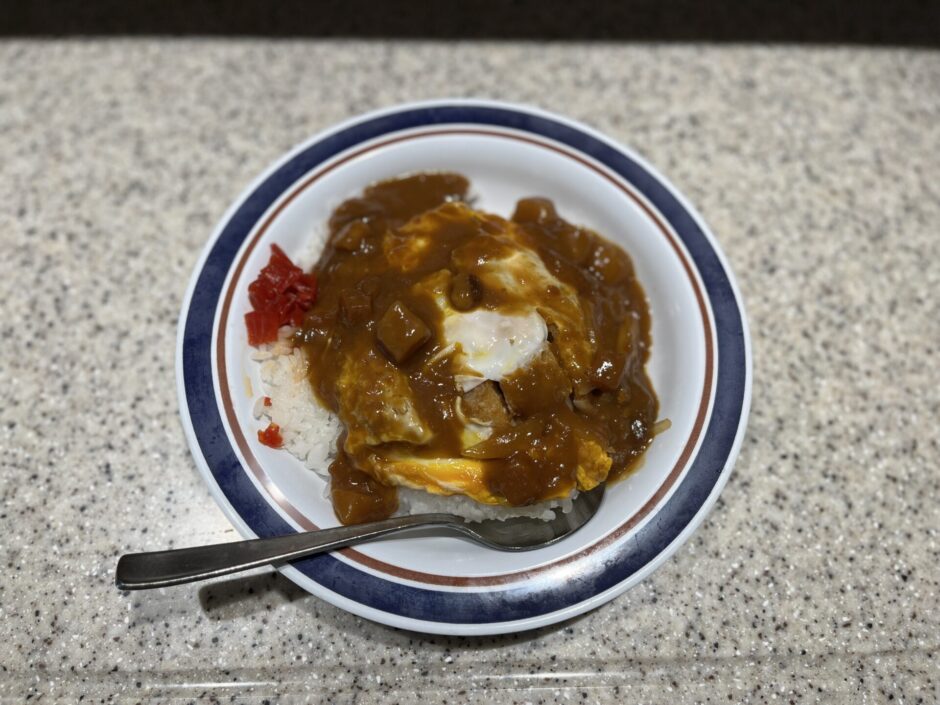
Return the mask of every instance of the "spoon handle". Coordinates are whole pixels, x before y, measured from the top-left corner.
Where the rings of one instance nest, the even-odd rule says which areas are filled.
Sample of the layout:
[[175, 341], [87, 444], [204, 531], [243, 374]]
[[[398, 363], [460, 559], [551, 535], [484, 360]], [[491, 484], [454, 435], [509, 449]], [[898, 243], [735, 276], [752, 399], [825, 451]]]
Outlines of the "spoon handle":
[[115, 581], [120, 590], [134, 590], [167, 587], [234, 573], [269, 564], [279, 564], [329, 550], [373, 539], [404, 530], [425, 526], [444, 526], [453, 524], [455, 517], [445, 514], [425, 514], [391, 518], [369, 523], [298, 533], [276, 537], [153, 552], [126, 554], [119, 559], [116, 570]]

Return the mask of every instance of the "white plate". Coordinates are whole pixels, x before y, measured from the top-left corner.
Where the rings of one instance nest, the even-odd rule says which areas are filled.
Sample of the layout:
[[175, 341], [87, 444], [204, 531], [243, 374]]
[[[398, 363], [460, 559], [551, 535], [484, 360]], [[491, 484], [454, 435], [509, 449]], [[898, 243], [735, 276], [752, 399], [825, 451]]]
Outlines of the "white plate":
[[401, 106], [359, 117], [315, 137], [290, 152], [247, 189], [223, 218], [196, 267], [181, 314], [177, 363], [181, 412], [196, 462], [226, 513], [246, 538], [337, 525], [321, 479], [288, 454], [259, 445], [251, 411], [261, 384], [247, 344], [243, 315], [248, 309], [247, 286], [266, 262], [273, 242], [295, 256], [338, 204], [374, 181], [416, 171], [449, 170], [468, 176], [479, 207], [508, 217], [517, 199], [534, 194], [551, 198], [565, 219], [591, 227], [624, 247], [632, 259], [651, 306], [653, 347], [648, 369], [660, 401], [660, 416], [672, 420], [672, 427], [655, 439], [641, 468], [625, 481], [611, 486], [596, 517], [577, 533], [550, 547], [525, 553], [499, 553], [456, 538], [433, 537], [387, 540], [300, 561], [282, 572], [315, 595], [362, 616], [394, 626], [435, 633], [484, 634], [517, 631], [558, 621], [600, 605], [632, 586], [662, 563], [698, 526], [726, 482], [745, 429], [750, 397], [750, 347], [743, 307], [729, 269], [708, 228], [676, 190], [637, 156], [587, 127], [532, 108], [485, 101], [438, 101]]

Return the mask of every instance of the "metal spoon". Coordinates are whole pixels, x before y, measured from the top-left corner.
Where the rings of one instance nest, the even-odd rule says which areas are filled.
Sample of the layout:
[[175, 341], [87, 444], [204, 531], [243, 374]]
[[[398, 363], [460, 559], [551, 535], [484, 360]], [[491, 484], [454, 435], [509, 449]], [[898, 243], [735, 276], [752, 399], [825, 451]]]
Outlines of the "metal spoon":
[[439, 513], [395, 517], [381, 521], [293, 534], [278, 537], [154, 552], [127, 554], [119, 558], [115, 579], [118, 588], [124, 590], [148, 589], [177, 585], [220, 576], [270, 564], [280, 564], [353, 544], [367, 541], [398, 532], [424, 527], [437, 527], [447, 533], [461, 535], [491, 548], [507, 551], [522, 551], [540, 548], [556, 542], [580, 528], [590, 520], [599, 508], [604, 492], [604, 484], [590, 491], [581, 493], [575, 498], [571, 511], [567, 513], [556, 510], [554, 519], [547, 521], [529, 518], [492, 520], [470, 523], [455, 515]]

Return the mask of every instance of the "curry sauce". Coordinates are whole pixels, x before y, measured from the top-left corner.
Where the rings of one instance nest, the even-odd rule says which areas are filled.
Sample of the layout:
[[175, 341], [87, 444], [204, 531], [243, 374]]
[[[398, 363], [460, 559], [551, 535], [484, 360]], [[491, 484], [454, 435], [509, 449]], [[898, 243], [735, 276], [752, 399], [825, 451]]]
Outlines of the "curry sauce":
[[342, 419], [346, 430], [331, 468], [333, 508], [344, 525], [390, 516], [397, 508], [395, 484], [446, 494], [463, 493], [485, 503], [517, 506], [568, 496], [575, 488], [585, 490], [627, 472], [650, 444], [659, 404], [645, 368], [650, 346], [650, 318], [645, 296], [627, 254], [597, 234], [562, 220], [548, 199], [520, 199], [510, 220], [473, 209], [468, 202], [469, 182], [458, 174], [428, 173], [382, 182], [340, 205], [329, 220], [329, 237], [314, 272], [320, 294], [294, 338], [309, 360], [309, 379], [319, 400]]

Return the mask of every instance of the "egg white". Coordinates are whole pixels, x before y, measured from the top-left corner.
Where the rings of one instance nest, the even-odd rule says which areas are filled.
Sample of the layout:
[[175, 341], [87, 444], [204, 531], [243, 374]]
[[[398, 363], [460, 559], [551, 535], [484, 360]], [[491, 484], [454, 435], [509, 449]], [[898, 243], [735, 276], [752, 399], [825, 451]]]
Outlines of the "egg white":
[[534, 310], [524, 315], [508, 315], [495, 311], [479, 309], [466, 313], [448, 311], [444, 320], [443, 331], [447, 344], [454, 346], [463, 373], [455, 375], [457, 385], [464, 393], [487, 380], [499, 382], [517, 370], [525, 367], [545, 346], [548, 333], [547, 325], [541, 315]]

